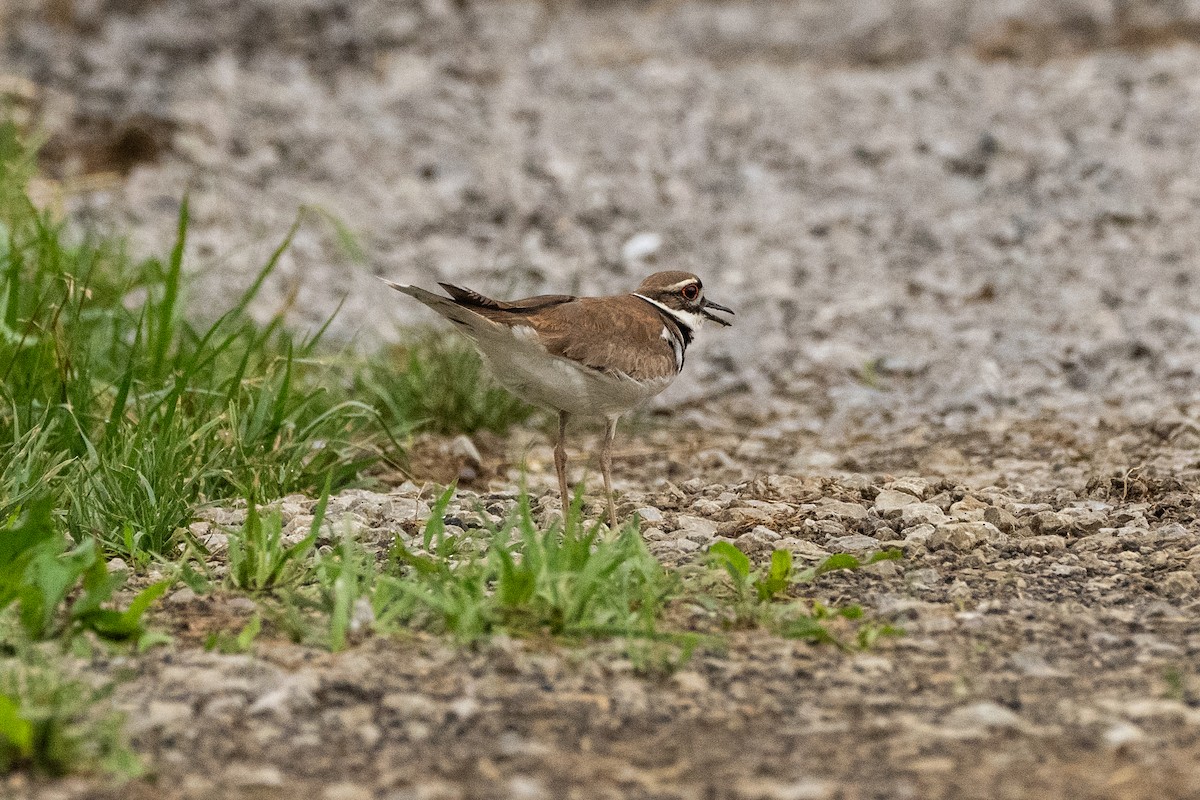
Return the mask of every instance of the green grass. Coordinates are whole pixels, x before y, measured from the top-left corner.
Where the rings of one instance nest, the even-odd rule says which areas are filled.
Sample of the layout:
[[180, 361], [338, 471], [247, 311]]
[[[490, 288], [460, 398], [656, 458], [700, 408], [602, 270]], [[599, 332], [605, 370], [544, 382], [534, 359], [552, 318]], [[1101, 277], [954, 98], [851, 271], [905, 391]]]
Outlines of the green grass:
[[89, 539], [71, 548], [55, 528], [48, 497], [30, 503], [25, 511], [11, 516], [0, 528], [0, 613], [14, 605], [25, 635], [32, 640], [71, 637], [86, 630], [110, 642], [151, 643], [155, 638], [144, 626], [142, 618], [151, 603], [169, 587], [169, 581], [158, 582], [140, 591], [125, 610], [119, 611], [108, 607], [115, 591], [125, 583], [124, 572], [110, 573], [94, 541]]
[[[455, 491], [450, 487], [438, 498], [417, 542], [397, 537], [383, 561], [355, 539], [354, 530], [342, 529], [333, 548], [319, 555], [308, 544], [316, 537], [322, 514], [319, 506], [309, 537], [289, 549], [280, 543], [278, 516], [251, 511], [243, 531], [230, 539], [231, 575], [240, 571], [242, 539], [267, 542], [257, 575], [276, 575], [286, 562], [294, 578], [259, 582], [251, 586], [239, 577], [233, 584], [256, 592], [265, 617], [294, 640], [339, 650], [372, 631], [383, 634], [417, 630], [450, 637], [465, 645], [499, 634], [573, 641], [614, 637], [627, 640], [631, 657], [656, 672], [680, 667], [697, 644], [718, 644], [723, 628], [760, 628], [775, 635], [854, 649], [869, 649], [880, 637], [900, 634], [899, 630], [867, 618], [861, 606], [832, 607], [799, 596], [825, 573], [853, 570], [901, 555], [887, 550], [861, 559], [849, 554], [834, 554], [812, 568], [795, 569], [787, 551], [774, 551], [768, 564], [758, 568], [735, 545], [715, 543], [704, 566], [677, 570], [665, 568], [645, 547], [636, 519], [615, 532], [598, 523], [584, 524], [579, 497], [562, 520], [543, 526], [535, 524], [526, 493], [503, 523], [448, 534], [443, 518]], [[680, 611], [689, 607], [706, 610], [711, 623], [680, 624]], [[223, 647], [234, 647], [227, 633]]]
[[535, 410], [497, 385], [486, 372], [475, 349], [460, 335], [449, 333], [427, 333], [411, 337], [407, 342], [387, 348], [357, 372], [353, 379], [355, 395], [377, 406], [387, 421], [418, 421], [428, 429], [442, 434], [471, 433], [482, 430], [500, 433], [527, 420]]
[[0, 660], [0, 775], [22, 770], [49, 777], [58, 777], [73, 772], [103, 772], [126, 778], [139, 776], [143, 771], [138, 758], [128, 747], [122, 732], [123, 718], [109, 708], [107, 701], [112, 686], [96, 688], [66, 674], [61, 666], [38, 651], [30, 650]]
[[[705, 605], [725, 617], [729, 625], [737, 627], [763, 627], [785, 637], [832, 644], [844, 649], [870, 649], [881, 637], [901, 635], [899, 628], [866, 619], [863, 608], [856, 604], [832, 609], [817, 601], [791, 600], [789, 593], [793, 588], [808, 586], [822, 575], [836, 571], [852, 571], [882, 561], [902, 558], [899, 550], [886, 550], [873, 553], [862, 559], [846, 552], [830, 555], [815, 566], [795, 571], [791, 553], [785, 550], [773, 550], [768, 566], [756, 569], [746, 554], [729, 542], [715, 542], [708, 551], [708, 562], [726, 575], [724, 591], [718, 590], [704, 596]], [[848, 623], [852, 628], [848, 638], [839, 632]]]
[[375, 603], [376, 617], [384, 624], [396, 624], [450, 634], [466, 643], [500, 631], [518, 635], [655, 637], [667, 602], [679, 592], [679, 583], [647, 550], [635, 522], [614, 532], [603, 533], [600, 523], [584, 526], [579, 498], [569, 510], [565, 521], [540, 530], [533, 522], [527, 495], [522, 494], [516, 512], [483, 542], [445, 535], [441, 519], [451, 494], [447, 490], [433, 510], [424, 532], [422, 554], [413, 551], [397, 540], [392, 547], [389, 570], [379, 581]]
[[12, 126], [0, 124], [0, 518], [25, 505], [35, 494], [50, 493], [56, 526], [78, 544], [92, 539], [137, 567], [156, 557], [171, 557], [199, 505], [252, 495], [265, 501], [293, 492], [317, 492], [328, 483], [335, 490], [360, 480], [380, 458], [403, 463], [402, 438], [418, 427], [445, 432], [503, 430], [530, 412], [482, 377], [480, 359], [460, 341], [426, 337], [371, 358], [348, 358], [323, 344], [324, 329], [299, 339], [276, 318], [260, 326], [246, 313], [291, 241], [295, 226], [230, 309], [211, 324], [196, 325], [187, 314], [188, 288], [183, 267], [189, 220], [186, 199], [182, 206], [175, 245], [163, 259], [131, 260], [116, 240], [81, 237], [31, 205], [23, 191], [34, 162]]
[[[33, 209], [23, 195], [4, 190], [0, 218], [0, 463], [7, 463], [0, 488], [0, 514], [22, 504], [36, 486], [50, 489], [63, 527], [77, 543], [94, 538], [108, 550], [129, 558], [166, 553], [198, 504], [257, 491], [266, 496], [318, 489], [330, 478], [337, 487], [351, 481], [380, 454], [388, 439], [374, 408], [323, 386], [316, 357], [320, 334], [298, 342], [277, 319], [260, 328], [244, 313], [288, 244], [284, 241], [235, 306], [211, 325], [196, 327], [182, 312], [185, 293], [182, 264], [189, 221], [186, 201], [181, 211], [176, 243], [166, 260], [130, 261], [118, 246], [108, 241], [74, 243], [60, 224]], [[8, 187], [23, 180], [19, 164], [6, 163], [0, 179]], [[12, 141], [13, 131], [0, 127], [0, 140]]]

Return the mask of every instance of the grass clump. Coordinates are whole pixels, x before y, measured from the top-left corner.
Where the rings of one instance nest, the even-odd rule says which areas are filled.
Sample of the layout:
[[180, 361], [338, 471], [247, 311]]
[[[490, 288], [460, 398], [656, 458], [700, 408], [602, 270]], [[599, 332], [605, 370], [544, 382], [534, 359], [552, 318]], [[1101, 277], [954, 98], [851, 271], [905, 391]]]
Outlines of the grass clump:
[[658, 621], [679, 584], [646, 549], [635, 524], [602, 536], [600, 523], [585, 527], [578, 498], [563, 521], [540, 530], [534, 523], [527, 496], [522, 494], [515, 514], [491, 535], [485, 546], [446, 534], [441, 520], [452, 493], [449, 489], [436, 504], [423, 535], [426, 555], [415, 553], [398, 541], [392, 547], [390, 573], [380, 579], [375, 606], [379, 620], [451, 634], [461, 641], [470, 641], [501, 631], [518, 635], [589, 636], [656, 638]]
[[181, 207], [176, 243], [166, 259], [131, 260], [114, 241], [78, 238], [49, 216], [36, 210], [22, 191], [32, 166], [12, 126], [0, 125], [0, 466], [0, 514], [9, 514], [40, 490], [53, 497], [56, 525], [79, 544], [91, 538], [136, 563], [167, 552], [200, 503], [257, 492], [264, 497], [320, 489], [329, 475], [335, 488], [351, 482], [381, 454], [394, 449], [395, 439], [375, 409], [331, 386], [317, 350], [324, 330], [300, 340], [285, 330], [279, 316], [263, 327], [245, 313], [288, 245], [290, 233], [233, 307], [210, 324], [196, 325], [183, 313], [186, 289], [182, 266], [189, 221], [186, 200]]
[[228, 582], [234, 588], [252, 593], [257, 593], [295, 586], [304, 581], [311, 571], [309, 556], [315, 547], [319, 530], [323, 522], [329, 494], [327, 485], [316, 508], [308, 536], [290, 545], [283, 541], [282, 515], [279, 509], [273, 509], [263, 516], [253, 496], [247, 499], [247, 519], [240, 532], [231, 533], [228, 539]]
[[35, 651], [0, 660], [0, 775], [23, 770], [50, 777], [56, 777], [75, 772], [105, 772], [129, 779], [142, 773], [141, 763], [127, 745], [122, 730], [123, 718], [108, 707], [106, 701], [112, 687], [95, 688], [64, 673], [62, 669]]
[[424, 429], [443, 434], [472, 433], [483, 430], [501, 433], [529, 418], [535, 410], [499, 386], [487, 373], [475, 349], [462, 336], [431, 333], [389, 348], [359, 371], [354, 378], [355, 393], [381, 410], [386, 421], [413, 421]]
[[[31, 502], [25, 511], [11, 516], [0, 528], [0, 612], [15, 604], [20, 625], [28, 639], [69, 638], [85, 630], [111, 642], [129, 642], [145, 646], [157, 638], [146, 629], [142, 618], [147, 609], [171, 584], [165, 580], [140, 591], [126, 609], [119, 611], [106, 607], [125, 580], [124, 572], [110, 573], [103, 557], [93, 540], [87, 539], [71, 549], [53, 524], [48, 497]], [[68, 596], [75, 597], [68, 605]]]
[[[808, 604], [801, 601], [787, 602], [787, 593], [794, 586], [810, 584], [820, 576], [837, 570], [855, 570], [881, 561], [901, 559], [900, 550], [886, 550], [873, 553], [863, 559], [847, 553], [833, 554], [812, 567], [796, 571], [791, 553], [785, 550], [773, 550], [768, 567], [755, 569], [747, 555], [730, 542], [716, 542], [708, 550], [710, 564], [723, 571], [727, 578], [727, 592], [708, 598], [708, 607], [726, 614], [734, 626], [763, 626], [785, 637], [832, 644], [844, 649], [869, 649], [880, 637], [898, 635], [902, 632], [893, 626], [866, 619], [863, 608], [856, 604], [833, 609], [817, 601]], [[854, 626], [849, 639], [839, 635], [838, 631], [848, 621]]]

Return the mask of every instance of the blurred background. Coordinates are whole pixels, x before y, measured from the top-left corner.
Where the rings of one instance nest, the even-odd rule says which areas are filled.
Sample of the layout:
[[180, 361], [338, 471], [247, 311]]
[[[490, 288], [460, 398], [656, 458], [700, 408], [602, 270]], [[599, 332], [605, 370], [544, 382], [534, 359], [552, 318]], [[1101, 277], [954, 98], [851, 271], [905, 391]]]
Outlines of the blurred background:
[[372, 275], [425, 285], [452, 279], [498, 296], [545, 291], [618, 293], [660, 267], [696, 271], [712, 297], [738, 310], [737, 327], [704, 337], [664, 404], [708, 408], [738, 396], [735, 413], [788, 430], [885, 433], [924, 426], [955, 430], [988, 418], [1050, 414], [1090, 427], [1117, 415], [1138, 424], [1194, 416], [1200, 366], [1200, 2], [1193, 0], [806, 0], [596, 2], [296, 0], [0, 0], [0, 87], [46, 137], [41, 159], [46, 196], [75, 221], [130, 233], [134, 253], [163, 253], [171, 246], [182, 194], [192, 198], [188, 267], [198, 275], [189, 303], [199, 313], [227, 308], [282, 239], [303, 205], [322, 210], [306, 220], [255, 313], [268, 317], [286, 303], [295, 326], [318, 324], [345, 299], [332, 334], [370, 344], [432, 317], [379, 288]]

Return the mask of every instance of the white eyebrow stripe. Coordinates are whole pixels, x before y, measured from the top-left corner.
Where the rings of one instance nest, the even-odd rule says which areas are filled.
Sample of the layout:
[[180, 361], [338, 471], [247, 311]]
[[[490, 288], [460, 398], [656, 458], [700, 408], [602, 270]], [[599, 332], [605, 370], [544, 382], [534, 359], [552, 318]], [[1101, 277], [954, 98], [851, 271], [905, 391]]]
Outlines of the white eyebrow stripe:
[[688, 278], [669, 286], [665, 287], [666, 290], [677, 290], [689, 285], [698, 285], [699, 281], [694, 278]]

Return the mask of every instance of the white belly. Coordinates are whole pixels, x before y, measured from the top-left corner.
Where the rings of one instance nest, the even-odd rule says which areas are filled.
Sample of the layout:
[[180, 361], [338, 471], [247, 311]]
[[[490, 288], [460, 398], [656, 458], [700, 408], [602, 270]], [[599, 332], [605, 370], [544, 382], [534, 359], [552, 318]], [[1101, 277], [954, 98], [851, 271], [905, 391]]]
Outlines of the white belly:
[[661, 392], [672, 382], [672, 377], [650, 382], [638, 382], [624, 375], [609, 375], [590, 369], [568, 359], [551, 355], [540, 345], [526, 337], [514, 336], [502, 346], [482, 341], [477, 342], [499, 384], [527, 402], [554, 410], [565, 411], [573, 415], [609, 417], [622, 414]]

